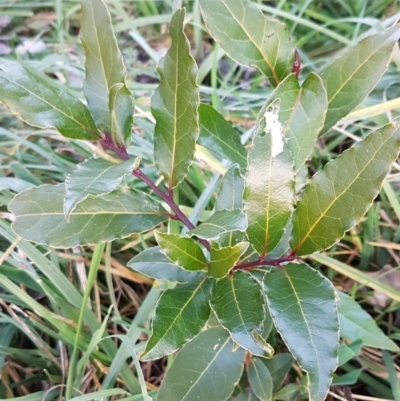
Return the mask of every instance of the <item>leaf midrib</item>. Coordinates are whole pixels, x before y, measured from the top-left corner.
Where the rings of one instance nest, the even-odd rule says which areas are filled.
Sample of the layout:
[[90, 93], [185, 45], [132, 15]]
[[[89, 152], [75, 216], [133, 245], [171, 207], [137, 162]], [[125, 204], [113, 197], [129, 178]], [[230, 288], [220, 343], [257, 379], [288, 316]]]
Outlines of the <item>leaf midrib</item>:
[[[330, 209], [343, 195], [347, 193], [348, 190], [363, 173], [373, 160], [375, 160], [375, 156], [382, 148], [393, 136], [390, 136], [379, 146], [375, 152], [371, 155], [369, 160], [355, 177], [342, 191], [337, 197], [335, 197], [320, 215], [313, 225], [309, 229], [308, 231], [298, 243], [295, 249], [295, 252], [301, 248], [304, 243], [309, 237], [312, 232], [315, 228], [326, 215]], [[349, 153], [351, 150], [349, 148]], [[351, 148], [354, 149], [356, 148]]]
[[[98, 137], [98, 134], [89, 127], [84, 125], [79, 121], [77, 120], [71, 115], [66, 114], [64, 111], [59, 109], [45, 99], [39, 96], [27, 88], [16, 81], [12, 81], [2, 75], [2, 78], [10, 83], [15, 85], [24, 90], [34, 97], [35, 97], [45, 103], [51, 108], [55, 110], [66, 117], [68, 119], [72, 121], [82, 128], [86, 131], [87, 131]], [[53, 93], [53, 88], [49, 87], [45, 88], [49, 90]], [[55, 125], [51, 125], [51, 127], [55, 127], [58, 131], [60, 129]], [[77, 100], [76, 101], [80, 103], [80, 102], [81, 101]]]
[[[224, 0], [220, 0], [225, 6], [228, 11], [232, 17], [238, 24], [243, 30], [254, 45], [260, 53], [262, 57], [267, 64], [269, 68], [273, 75], [276, 85], [278, 85], [280, 81], [279, 80], [276, 74], [276, 72], [269, 59], [268, 59], [264, 53], [260, 48], [253, 40], [253, 39], [243, 26], [240, 23], [231, 11], [227, 5]], [[265, 19], [264, 15], [260, 12], [264, 19], [264, 28], [265, 26]]]
[[[385, 45], [388, 39], [390, 39], [390, 35], [389, 37], [385, 39], [383, 43], [370, 54], [368, 58], [365, 59], [363, 63], [359, 64], [352, 74], [351, 74], [337, 90], [328, 101], [328, 106], [335, 99], [339, 92], [343, 91], [342, 90], [353, 77], [368, 61], [371, 57], [375, 55], [375, 53], [379, 51], [381, 47]], [[329, 106], [328, 109], [329, 111]]]

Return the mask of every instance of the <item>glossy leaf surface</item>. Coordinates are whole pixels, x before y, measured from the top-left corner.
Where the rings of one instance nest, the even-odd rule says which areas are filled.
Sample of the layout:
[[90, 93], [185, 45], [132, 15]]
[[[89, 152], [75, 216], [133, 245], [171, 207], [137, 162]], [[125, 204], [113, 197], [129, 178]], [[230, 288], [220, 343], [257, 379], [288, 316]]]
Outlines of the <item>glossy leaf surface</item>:
[[244, 170], [246, 169], [247, 159], [247, 152], [244, 146], [241, 142], [239, 133], [235, 130], [229, 122], [211, 106], [204, 104], [200, 104], [198, 111], [199, 113], [199, 118], [200, 134], [198, 139], [198, 143], [211, 151], [224, 158], [238, 164]]
[[160, 387], [157, 401], [179, 401], [206, 400], [226, 400], [232, 393], [236, 384], [240, 379], [243, 369], [245, 354], [244, 349], [237, 349], [234, 353], [232, 350], [234, 344], [229, 335], [225, 330], [219, 327], [216, 327], [200, 333], [190, 342], [185, 345], [176, 357], [173, 363], [169, 369]]
[[248, 0], [229, 1], [225, 0], [200, 0], [201, 11], [207, 27], [210, 33], [228, 55], [242, 65], [257, 67], [269, 80], [274, 87], [289, 74], [293, 63], [294, 48], [290, 40], [289, 33], [285, 25], [277, 21], [266, 18], [258, 8]]
[[337, 365], [337, 355], [339, 339], [339, 326], [335, 298], [335, 291], [330, 281], [306, 264], [296, 264], [292, 263], [271, 270], [265, 277], [264, 282], [267, 298], [268, 306], [276, 327], [290, 351], [301, 367], [308, 375], [308, 388], [310, 401], [320, 401], [324, 400], [329, 389], [333, 373]]
[[160, 78], [160, 83], [151, 100], [151, 109], [156, 121], [154, 136], [154, 157], [158, 172], [165, 177], [169, 186], [174, 187], [178, 185], [186, 175], [188, 168], [193, 162], [196, 141], [199, 133], [197, 108], [199, 103], [198, 87], [196, 83], [197, 71], [196, 63], [190, 53], [189, 43], [183, 31], [183, 24], [185, 16], [185, 10], [178, 10], [172, 18], [170, 26], [171, 46], [166, 55], [160, 61], [157, 68]]
[[184, 269], [190, 271], [202, 270], [207, 266], [208, 262], [204, 255], [202, 250], [198, 244], [193, 240], [189, 238], [182, 237], [179, 235], [156, 232], [155, 236], [159, 245], [162, 250], [172, 262]]
[[157, 304], [154, 318], [152, 322], [152, 334], [147, 343], [144, 352], [141, 356], [141, 360], [150, 360], [157, 359], [174, 352], [200, 332], [210, 316], [210, 309], [209, 302], [213, 280], [205, 278], [200, 278], [189, 283], [178, 285], [175, 288], [166, 290], [162, 295]]
[[298, 255], [307, 255], [328, 248], [343, 237], [344, 233], [355, 225], [368, 210], [374, 198], [378, 195], [383, 182], [398, 154], [400, 145], [400, 131], [398, 122], [393, 122], [370, 134], [362, 141], [340, 155], [333, 161], [329, 163], [308, 182], [303, 191], [297, 204], [292, 220], [293, 224], [292, 237], [290, 243], [291, 248]]
[[99, 128], [111, 134], [114, 141], [118, 144], [128, 144], [131, 134], [133, 103], [131, 95], [125, 84], [126, 71], [112, 26], [110, 14], [103, 0], [82, 0], [82, 20], [80, 36], [86, 55], [85, 67], [86, 71], [86, 76], [83, 88], [84, 94], [88, 101], [88, 106]]
[[270, 96], [267, 101], [267, 105], [280, 98], [279, 120], [284, 127], [282, 134], [285, 139], [287, 147], [290, 151], [295, 165], [295, 171], [298, 171], [309, 157], [314, 147], [315, 143], [324, 124], [327, 107], [327, 94], [320, 77], [313, 73], [310, 73], [300, 88], [296, 75], [292, 74], [284, 79]]
[[124, 176], [130, 174], [137, 160], [129, 160], [119, 164], [115, 164], [99, 158], [86, 160], [78, 165], [74, 171], [66, 177], [66, 193], [64, 203], [64, 212], [67, 217], [71, 211], [75, 208], [77, 204], [91, 195], [97, 196], [106, 194], [115, 190], [121, 182]]
[[221, 234], [232, 231], [245, 231], [247, 225], [247, 221], [246, 217], [240, 209], [236, 209], [231, 211], [225, 210], [221, 210], [217, 211], [210, 217], [205, 221], [197, 227], [189, 232], [190, 235], [205, 239], [218, 239]]
[[328, 95], [328, 110], [324, 127], [321, 132], [321, 135], [325, 133], [337, 122], [344, 117], [358, 105], [363, 101], [376, 85], [387, 68], [392, 56], [392, 52], [397, 41], [400, 37], [400, 29], [399, 24], [385, 31], [371, 35], [363, 39], [328, 66], [321, 76]]
[[391, 339], [387, 337], [377, 325], [371, 316], [352, 298], [346, 294], [338, 291], [339, 299], [338, 308], [340, 324], [340, 331], [341, 337], [352, 341], [361, 340], [364, 345], [379, 349], [385, 349], [396, 352], [399, 352], [399, 348]]
[[79, 203], [70, 215], [70, 223], [65, 220], [63, 205], [65, 193], [65, 184], [58, 185], [45, 185], [27, 190], [17, 195], [9, 204], [9, 210], [17, 217], [12, 226], [15, 232], [23, 238], [37, 243], [50, 245], [59, 248], [65, 248], [88, 244], [94, 244], [128, 236], [133, 233], [141, 232], [152, 228], [167, 219], [166, 213], [159, 204], [153, 201], [146, 195], [139, 193], [115, 192], [97, 197], [90, 197]]
[[62, 89], [61, 85], [53, 84], [50, 79], [46, 79], [36, 72], [15, 62], [8, 61], [0, 65], [0, 101], [4, 103], [8, 109], [26, 123], [39, 128], [54, 128], [59, 131], [62, 135], [69, 138], [93, 140], [99, 139], [99, 134], [91, 115], [85, 105], [80, 101]]
[[244, 204], [244, 211], [248, 218], [247, 236], [259, 255], [264, 256], [276, 246], [283, 234], [288, 219], [293, 209], [294, 191], [294, 177], [293, 164], [289, 150], [284, 147], [282, 151], [274, 156], [273, 151], [274, 141], [283, 141], [280, 131], [276, 132], [268, 128], [268, 119], [272, 119], [277, 112], [277, 108], [260, 116], [252, 146], [248, 153], [248, 168], [245, 178], [245, 187], [243, 196]]
[[271, 401], [273, 388], [272, 379], [271, 375], [268, 369], [261, 359], [253, 356], [250, 360], [247, 372], [249, 382], [254, 393], [255, 393], [259, 400], [264, 401]]
[[228, 273], [235, 265], [239, 259], [241, 255], [245, 252], [249, 244], [246, 242], [242, 242], [234, 246], [230, 247], [217, 248], [219, 247], [214, 244], [211, 245], [210, 256], [210, 263], [208, 269], [208, 275], [215, 278], [220, 278], [225, 277]]
[[239, 166], [233, 164], [226, 172], [221, 182], [217, 197], [215, 206], [215, 210], [231, 210], [238, 209], [242, 208], [242, 197], [244, 185], [244, 182], [240, 174]]
[[181, 268], [173, 263], [161, 250], [159, 247], [152, 247], [143, 251], [137, 255], [128, 262], [127, 266], [136, 271], [148, 277], [155, 279], [165, 280], [173, 282], [184, 283], [190, 282], [199, 278], [205, 277], [205, 273], [197, 272], [190, 272]]
[[253, 332], [261, 331], [261, 326], [265, 315], [264, 308], [264, 298], [260, 286], [257, 282], [249, 273], [239, 270], [217, 282], [213, 290], [211, 301], [211, 306], [222, 326], [226, 328], [230, 333], [233, 339], [242, 347], [257, 355], [263, 356], [263, 351], [255, 342]]

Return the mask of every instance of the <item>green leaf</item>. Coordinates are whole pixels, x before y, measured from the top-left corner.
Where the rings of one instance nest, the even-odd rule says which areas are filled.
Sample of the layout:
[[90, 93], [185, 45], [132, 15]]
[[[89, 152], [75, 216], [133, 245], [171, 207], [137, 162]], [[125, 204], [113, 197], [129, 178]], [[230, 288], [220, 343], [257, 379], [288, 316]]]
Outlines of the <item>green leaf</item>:
[[161, 249], [172, 262], [184, 269], [190, 271], [202, 270], [207, 267], [208, 262], [204, 255], [200, 246], [193, 240], [189, 238], [182, 237], [179, 235], [156, 232], [155, 237]]
[[356, 369], [337, 377], [334, 377], [332, 381], [332, 386], [349, 386], [355, 384], [358, 380], [359, 377], [363, 370], [364, 369]]
[[201, 11], [207, 27], [210, 33], [228, 55], [242, 65], [257, 67], [269, 80], [272, 86], [277, 86], [281, 80], [290, 73], [294, 58], [294, 48], [290, 40], [288, 31], [285, 25], [277, 21], [266, 18], [258, 8], [248, 0], [227, 1], [223, 0], [200, 0]]
[[306, 391], [303, 384], [291, 383], [284, 387], [276, 393], [273, 394], [273, 399], [275, 400], [290, 401], [295, 401], [304, 399], [308, 399], [305, 397]]
[[111, 119], [111, 138], [113, 138], [114, 142], [127, 146], [130, 142], [132, 133], [133, 117], [134, 107], [131, 93], [125, 84], [119, 83], [111, 87], [109, 95], [109, 107]]
[[299, 84], [295, 74], [291, 74], [283, 80], [270, 96], [265, 104], [268, 105], [280, 98], [280, 107], [278, 117], [279, 121], [284, 127], [282, 134], [284, 136], [287, 147], [290, 151], [295, 165], [296, 172], [301, 168], [310, 155], [320, 132], [324, 124], [327, 107], [327, 94], [320, 77], [314, 73], [310, 73], [300, 88]]
[[262, 348], [255, 343], [253, 332], [260, 332], [263, 320], [265, 315], [264, 306], [265, 300], [260, 286], [254, 278], [247, 272], [239, 270], [217, 282], [213, 290], [211, 301], [211, 306], [222, 326], [228, 330], [236, 343], [256, 355], [263, 356], [264, 352]]
[[90, 195], [98, 196], [106, 194], [115, 190], [121, 182], [124, 176], [130, 174], [138, 160], [129, 160], [119, 164], [115, 164], [99, 158], [95, 159], [90, 158], [79, 164], [75, 170], [66, 177], [66, 193], [64, 203], [64, 212], [66, 217], [73, 211], [77, 204], [85, 199]]
[[339, 298], [338, 308], [340, 324], [340, 336], [351, 341], [360, 340], [366, 345], [378, 349], [386, 349], [391, 351], [398, 352], [399, 348], [392, 340], [387, 337], [377, 325], [371, 316], [352, 298], [342, 292], [338, 292]]
[[114, 143], [128, 145], [130, 140], [133, 110], [133, 102], [131, 94], [125, 84], [126, 71], [112, 26], [110, 14], [103, 0], [82, 0], [82, 19], [80, 36], [86, 55], [85, 67], [86, 71], [86, 76], [83, 88], [84, 94], [88, 102], [88, 106], [99, 128], [111, 134]]
[[102, 196], [94, 197], [90, 196], [79, 204], [70, 215], [70, 223], [67, 222], [64, 215], [63, 204], [65, 193], [65, 184], [57, 185], [44, 185], [26, 190], [17, 195], [9, 204], [9, 210], [14, 214], [16, 219], [12, 225], [13, 230], [20, 236], [25, 239], [59, 248], [64, 248], [110, 241], [117, 238], [123, 238], [135, 233], [141, 232], [152, 228], [167, 219], [167, 215], [160, 205], [152, 200], [146, 195], [140, 193], [126, 192], [115, 192]]
[[292, 221], [293, 225], [292, 236], [290, 243], [291, 249], [298, 255], [307, 255], [328, 248], [343, 237], [344, 233], [355, 225], [368, 210], [374, 198], [378, 195], [383, 182], [398, 154], [400, 145], [400, 137], [399, 122], [395, 121], [372, 133], [362, 141], [340, 155], [333, 161], [327, 164], [322, 171], [314, 175], [305, 187], [296, 206]]
[[197, 227], [189, 232], [189, 236], [196, 236], [200, 238], [211, 240], [215, 240], [219, 238], [221, 234], [232, 231], [245, 231], [247, 226], [247, 221], [246, 217], [243, 212], [239, 209], [235, 209], [231, 211], [225, 210], [221, 210], [217, 211], [210, 217], [205, 221]]
[[270, 359], [263, 359], [263, 362], [268, 369], [271, 375], [273, 384], [273, 391], [276, 392], [280, 388], [289, 372], [291, 367], [293, 363], [293, 358], [291, 354], [287, 353], [281, 353], [276, 355]]
[[392, 57], [392, 52], [400, 36], [400, 27], [397, 25], [383, 32], [368, 36], [352, 47], [328, 66], [321, 76], [328, 95], [328, 109], [324, 126], [320, 134], [326, 133], [337, 121], [344, 117], [365, 99], [379, 81], [381, 77], [386, 70]]
[[[344, 343], [341, 343], [338, 350], [338, 367], [339, 367], [343, 365], [354, 357], [355, 357], [355, 355], [353, 351]], [[340, 313], [339, 315], [339, 322], [340, 320]], [[362, 344], [362, 341], [359, 342]]]
[[260, 358], [254, 357], [250, 359], [250, 361], [247, 372], [248, 376], [248, 379], [252, 389], [260, 401], [272, 401], [272, 392], [273, 388], [272, 379], [271, 375], [268, 369]]
[[243, 391], [244, 392], [239, 393], [235, 399], [233, 400], [238, 401], [258, 401], [258, 398], [254, 393], [251, 388], [248, 388]]
[[320, 401], [324, 400], [328, 391], [337, 362], [337, 355], [339, 339], [339, 325], [335, 297], [335, 291], [330, 281], [306, 264], [297, 264], [291, 263], [278, 268], [272, 269], [265, 277], [264, 283], [267, 296], [268, 306], [276, 328], [280, 333], [288, 348], [301, 367], [308, 375], [308, 389], [310, 401]]
[[211, 106], [201, 103], [198, 109], [199, 115], [200, 134], [198, 139], [198, 143], [209, 150], [224, 158], [238, 164], [244, 170], [246, 169], [247, 161], [247, 152], [245, 147], [241, 143], [239, 134], [228, 121]]
[[201, 277], [205, 277], [205, 274], [200, 272], [190, 272], [181, 268], [173, 263], [161, 250], [159, 247], [152, 247], [143, 251], [130, 260], [127, 265], [130, 268], [148, 277], [155, 279], [165, 280], [173, 282], [184, 283], [190, 282], [196, 280]]
[[199, 133], [197, 108], [199, 103], [198, 87], [196, 83], [197, 71], [196, 63], [190, 53], [190, 45], [184, 33], [183, 24], [186, 10], [182, 9], [176, 12], [172, 18], [170, 26], [171, 46], [166, 55], [159, 62], [157, 70], [160, 76], [160, 83], [151, 100], [151, 109], [156, 121], [154, 136], [154, 157], [158, 172], [165, 177], [170, 188], [177, 186], [184, 178], [190, 165], [193, 161], [196, 141]]
[[84, 104], [62, 89], [60, 85], [52, 83], [50, 79], [46, 79], [36, 72], [15, 62], [8, 61], [0, 65], [0, 101], [4, 103], [7, 108], [26, 123], [39, 128], [54, 128], [60, 132], [63, 136], [71, 138], [93, 140], [99, 139], [100, 136], [93, 120], [88, 110]]
[[210, 315], [210, 310], [209, 301], [214, 281], [204, 277], [185, 284], [178, 285], [173, 289], [166, 290], [162, 295], [157, 304], [154, 318], [152, 322], [152, 334], [147, 343], [144, 352], [140, 357], [144, 361], [157, 359], [174, 352], [181, 346], [197, 335], [204, 326]]
[[218, 245], [213, 243], [211, 246], [210, 255], [210, 262], [208, 270], [208, 275], [212, 277], [218, 278], [222, 278], [226, 276], [230, 270], [234, 267], [237, 262], [242, 254], [247, 250], [249, 244], [246, 242], [242, 242], [232, 247], [218, 248]]
[[265, 114], [260, 116], [252, 146], [248, 154], [248, 168], [245, 178], [245, 187], [243, 196], [244, 204], [244, 210], [248, 218], [247, 234], [250, 242], [262, 258], [277, 245], [283, 234], [287, 222], [293, 209], [294, 193], [294, 177], [293, 164], [290, 153], [284, 146], [281, 131], [282, 127], [277, 119], [278, 107], [275, 103], [267, 107]]
[[232, 393], [242, 374], [245, 355], [244, 350], [238, 349], [232, 353], [233, 342], [227, 332], [220, 327], [216, 327], [200, 333], [179, 352], [171, 366], [167, 372], [159, 390], [157, 401], [181, 401], [204, 400], [226, 400]]
[[217, 197], [215, 206], [215, 210], [231, 210], [238, 209], [242, 208], [242, 201], [243, 187], [244, 183], [237, 165], [232, 165], [226, 172], [221, 182]]

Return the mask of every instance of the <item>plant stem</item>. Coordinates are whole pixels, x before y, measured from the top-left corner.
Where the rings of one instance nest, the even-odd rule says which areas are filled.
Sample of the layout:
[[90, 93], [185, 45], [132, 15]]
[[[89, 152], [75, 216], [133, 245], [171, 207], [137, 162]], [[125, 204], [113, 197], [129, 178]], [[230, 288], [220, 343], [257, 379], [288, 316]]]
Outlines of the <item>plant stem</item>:
[[237, 265], [232, 269], [235, 270], [248, 270], [254, 267], [261, 266], [270, 266], [277, 267], [281, 265], [283, 263], [292, 261], [297, 257], [292, 253], [288, 255], [277, 259], [267, 260], [263, 259], [265, 258], [260, 258], [257, 260]]
[[[172, 196], [172, 192], [168, 193], [168, 194], [159, 189], [139, 168], [134, 170], [133, 170], [132, 174], [141, 180], [153, 190], [160, 198], [166, 202], [173, 212], [175, 214], [171, 217], [180, 221], [187, 227], [191, 230], [195, 228], [195, 227], [180, 209], [178, 205], [174, 201]], [[199, 239], [199, 242], [209, 250], [210, 250], [210, 245], [207, 240]]]

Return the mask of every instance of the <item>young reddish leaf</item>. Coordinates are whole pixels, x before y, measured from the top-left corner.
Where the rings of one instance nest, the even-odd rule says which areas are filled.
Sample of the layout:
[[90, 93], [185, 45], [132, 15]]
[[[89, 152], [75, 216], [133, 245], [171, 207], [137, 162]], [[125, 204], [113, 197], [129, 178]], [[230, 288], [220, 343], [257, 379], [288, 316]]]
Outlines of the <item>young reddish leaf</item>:
[[301, 368], [308, 373], [308, 388], [310, 401], [323, 401], [328, 391], [337, 362], [337, 354], [339, 342], [339, 326], [334, 288], [330, 281], [306, 264], [296, 264], [292, 263], [271, 270], [265, 277], [264, 282], [268, 306], [275, 325], [293, 356], [295, 357]]
[[85, 67], [87, 72], [83, 88], [84, 94], [88, 101], [88, 105], [97, 125], [101, 130], [109, 133], [117, 145], [128, 145], [131, 137], [131, 133], [133, 109], [133, 100], [130, 92], [125, 83], [126, 71], [118, 45], [112, 28], [110, 14], [103, 0], [82, 0], [82, 22], [80, 37], [86, 53]]
[[320, 77], [314, 73], [310, 73], [301, 87], [295, 75], [291, 74], [283, 80], [270, 96], [266, 103], [266, 107], [280, 98], [280, 107], [278, 115], [279, 120], [283, 126], [282, 136], [284, 136], [287, 147], [290, 151], [295, 165], [296, 172], [301, 168], [310, 155], [320, 132], [324, 124], [327, 107], [327, 94]]
[[9, 204], [9, 210], [14, 214], [16, 219], [12, 226], [13, 230], [23, 238], [41, 244], [46, 244], [58, 248], [67, 248], [79, 245], [85, 245], [111, 241], [117, 238], [123, 238], [135, 233], [141, 232], [152, 228], [167, 219], [167, 214], [161, 206], [146, 195], [141, 193], [125, 192], [116, 192], [96, 197], [89, 197], [78, 204], [70, 214], [69, 224], [65, 218], [63, 206], [65, 193], [65, 184], [57, 185], [44, 185], [26, 190], [17, 195]]
[[254, 393], [255, 393], [259, 400], [264, 401], [272, 401], [273, 384], [271, 375], [268, 369], [261, 358], [253, 357], [250, 361], [247, 372], [248, 379], [252, 389]]
[[39, 128], [54, 128], [60, 132], [63, 136], [76, 139], [81, 139], [94, 140], [99, 139], [100, 135], [92, 118], [86, 106], [67, 92], [63, 90], [61, 86], [42, 76], [36, 72], [15, 62], [8, 61], [0, 65], [0, 101], [17, 116], [26, 123]]
[[245, 147], [241, 143], [239, 134], [228, 121], [211, 106], [204, 104], [200, 104], [198, 111], [199, 115], [200, 134], [197, 142], [202, 146], [224, 158], [238, 164], [244, 170], [246, 169], [247, 161], [247, 152]]
[[344, 117], [364, 100], [374, 88], [387, 68], [392, 56], [393, 50], [400, 36], [400, 26], [397, 24], [388, 30], [368, 36], [352, 47], [347, 52], [340, 56], [326, 68], [321, 77], [328, 94], [328, 109], [324, 126], [320, 134], [326, 133], [337, 122]]
[[167, 372], [159, 389], [157, 401], [226, 400], [232, 393], [242, 374], [245, 356], [243, 348], [232, 351], [234, 344], [227, 332], [220, 327], [214, 327], [197, 335], [194, 339], [183, 347], [174, 360]]
[[211, 306], [222, 326], [226, 328], [230, 333], [233, 339], [242, 347], [248, 350], [255, 355], [264, 356], [264, 351], [256, 342], [254, 332], [261, 332], [261, 326], [265, 316], [264, 305], [265, 300], [259, 284], [249, 273], [239, 270], [217, 282], [213, 290], [211, 301]]
[[214, 281], [205, 277], [194, 280], [189, 283], [175, 286], [175, 288], [166, 290], [162, 295], [157, 304], [154, 318], [152, 322], [152, 333], [146, 345], [144, 352], [140, 357], [144, 361], [161, 358], [174, 352], [181, 346], [192, 339], [204, 326], [210, 315], [210, 311], [209, 300], [211, 295], [211, 291]]
[[293, 164], [289, 150], [285, 148], [281, 134], [282, 127], [277, 119], [279, 110], [275, 103], [267, 107], [265, 114], [260, 116], [252, 146], [248, 154], [248, 168], [245, 178], [245, 187], [243, 196], [244, 204], [244, 211], [248, 218], [247, 234], [250, 242], [260, 255], [264, 256], [277, 245], [284, 232], [285, 227], [293, 209], [294, 193], [294, 177]]
[[99, 158], [95, 159], [90, 158], [79, 164], [73, 172], [66, 177], [66, 193], [64, 203], [64, 213], [67, 218], [71, 211], [75, 208], [77, 204], [91, 195], [97, 196], [106, 194], [115, 190], [121, 182], [125, 175], [130, 174], [138, 160], [132, 159], [119, 164], [115, 164]]
[[197, 280], [198, 278], [205, 277], [205, 273], [199, 272], [191, 272], [181, 268], [175, 264], [161, 251], [160, 247], [151, 247], [141, 252], [128, 262], [127, 266], [132, 269], [150, 278], [164, 280], [181, 283], [188, 283]]
[[184, 33], [183, 24], [185, 16], [185, 10], [181, 9], [174, 14], [170, 26], [171, 46], [166, 55], [160, 61], [157, 68], [160, 78], [160, 83], [151, 100], [151, 109], [156, 121], [154, 136], [154, 157], [158, 172], [165, 177], [170, 188], [176, 187], [185, 177], [194, 157], [195, 145], [199, 132], [197, 107], [199, 103], [198, 87], [196, 83], [197, 73], [197, 66], [190, 52], [189, 42]]
[[208, 263], [200, 246], [193, 240], [189, 238], [182, 237], [179, 235], [156, 232], [155, 237], [159, 245], [162, 250], [170, 260], [180, 267], [186, 270], [191, 271], [201, 270], [206, 268]]
[[246, 242], [242, 242], [235, 245], [235, 246], [219, 248], [216, 244], [211, 244], [210, 257], [210, 263], [208, 269], [208, 275], [215, 278], [221, 278], [225, 277], [228, 273], [235, 265], [239, 259], [242, 254], [247, 250], [249, 244]]
[[333, 161], [329, 163], [309, 181], [301, 195], [292, 219], [293, 227], [290, 245], [292, 250], [298, 255], [307, 255], [330, 247], [343, 237], [344, 233], [355, 225], [368, 210], [374, 198], [378, 195], [384, 180], [397, 156], [400, 148], [400, 123], [396, 121], [385, 126], [370, 134], [362, 141], [340, 155]]
[[285, 25], [277, 21], [266, 18], [258, 8], [248, 0], [227, 1], [223, 0], [200, 0], [201, 11], [207, 27], [210, 33], [228, 55], [239, 63], [250, 67], [254, 66], [264, 73], [274, 87], [278, 85], [281, 80], [290, 74], [294, 58], [294, 47], [290, 40], [289, 33]]
[[201, 224], [197, 227], [189, 232], [189, 236], [196, 236], [203, 239], [215, 240], [219, 238], [223, 233], [234, 231], [245, 231], [247, 226], [247, 221], [246, 217], [243, 212], [239, 209], [235, 209], [230, 211], [226, 210], [217, 210], [214, 214]]

